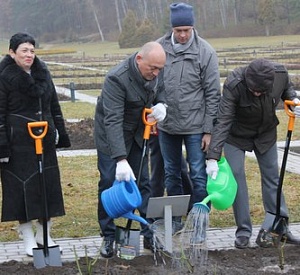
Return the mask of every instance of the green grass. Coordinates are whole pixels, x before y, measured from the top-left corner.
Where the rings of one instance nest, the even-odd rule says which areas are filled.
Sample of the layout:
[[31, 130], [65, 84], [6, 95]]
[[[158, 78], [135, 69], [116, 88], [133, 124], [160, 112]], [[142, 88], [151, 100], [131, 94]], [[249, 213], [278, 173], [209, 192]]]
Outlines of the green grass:
[[124, 49], [120, 49], [118, 43], [116, 42], [95, 42], [93, 43], [76, 43], [56, 44], [52, 45], [51, 49], [52, 48], [70, 49], [71, 48], [76, 50], [79, 56], [83, 56], [87, 57], [90, 56], [97, 57], [101, 57], [105, 55], [124, 55], [133, 53], [138, 50], [138, 48]]
[[253, 37], [242, 37], [220, 38], [211, 38], [206, 40], [216, 49], [222, 49], [248, 47], [252, 47], [253, 49], [261, 47], [279, 47], [287, 45], [288, 46], [295, 45], [299, 44], [300, 39], [300, 35], [285, 35], [285, 36]]
[[94, 104], [78, 101], [73, 102], [69, 101], [65, 101], [61, 103], [61, 108], [65, 119], [79, 119], [90, 118], [94, 118], [95, 110], [95, 106]]
[[100, 89], [96, 89], [92, 90], [78, 90], [79, 93], [85, 94], [90, 96], [97, 97], [100, 95]]

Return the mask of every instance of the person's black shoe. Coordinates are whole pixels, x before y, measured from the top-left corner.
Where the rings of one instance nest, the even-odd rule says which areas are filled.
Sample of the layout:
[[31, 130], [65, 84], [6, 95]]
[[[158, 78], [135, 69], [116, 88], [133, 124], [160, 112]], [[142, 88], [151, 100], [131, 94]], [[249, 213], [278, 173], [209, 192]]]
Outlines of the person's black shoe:
[[[144, 237], [143, 243], [144, 249], [148, 249], [152, 251], [154, 253], [156, 251], [165, 249], [164, 248], [164, 247], [161, 242], [160, 242], [158, 238], [155, 237], [151, 238]], [[154, 242], [153, 238], [155, 238], [156, 241]]]
[[270, 232], [266, 231], [268, 230], [261, 229], [260, 230], [257, 236], [256, 240], [256, 244], [261, 247], [263, 248], [267, 248], [274, 247], [274, 241], [273, 237]]
[[236, 248], [243, 249], [247, 248], [249, 245], [249, 237], [244, 236], [240, 236], [236, 238], [235, 243], [234, 243]]
[[281, 241], [281, 242], [285, 242], [289, 244], [300, 245], [300, 239], [296, 237], [289, 231], [290, 232], [288, 232], [282, 236]]
[[113, 257], [114, 251], [113, 246], [114, 240], [106, 240], [104, 239], [101, 246], [100, 251], [101, 256], [105, 258], [109, 258]]
[[143, 242], [144, 249], [150, 249], [153, 253], [154, 251], [154, 249], [153, 238], [148, 238], [144, 237]]

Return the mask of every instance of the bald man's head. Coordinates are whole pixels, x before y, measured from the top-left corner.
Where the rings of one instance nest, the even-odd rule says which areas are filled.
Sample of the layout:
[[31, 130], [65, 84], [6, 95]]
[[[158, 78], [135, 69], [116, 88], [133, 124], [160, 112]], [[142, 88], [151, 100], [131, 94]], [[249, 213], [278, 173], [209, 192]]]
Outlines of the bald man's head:
[[164, 67], [166, 60], [166, 56], [165, 52], [163, 48], [159, 43], [152, 41], [153, 42], [148, 42], [145, 44], [143, 46], [136, 56], [136, 61], [138, 65], [138, 67], [143, 77], [147, 80], [153, 80], [159, 74], [160, 70]]

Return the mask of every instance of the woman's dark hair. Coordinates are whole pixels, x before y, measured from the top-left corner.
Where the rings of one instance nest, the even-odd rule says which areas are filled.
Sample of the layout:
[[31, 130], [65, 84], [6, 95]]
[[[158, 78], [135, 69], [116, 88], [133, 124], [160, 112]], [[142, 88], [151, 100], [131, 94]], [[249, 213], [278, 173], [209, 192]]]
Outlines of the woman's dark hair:
[[27, 42], [35, 46], [35, 39], [30, 35], [26, 33], [17, 33], [13, 35], [10, 40], [9, 49], [11, 49], [15, 53], [19, 45], [23, 43], [27, 43]]

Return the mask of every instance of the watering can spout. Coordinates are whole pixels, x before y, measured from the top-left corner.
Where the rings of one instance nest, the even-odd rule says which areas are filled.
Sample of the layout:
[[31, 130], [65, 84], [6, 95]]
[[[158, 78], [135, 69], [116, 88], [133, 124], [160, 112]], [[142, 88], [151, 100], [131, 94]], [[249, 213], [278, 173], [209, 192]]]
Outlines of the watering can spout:
[[205, 199], [203, 201], [194, 203], [194, 208], [195, 206], [200, 209], [201, 209], [201, 211], [209, 213], [210, 212], [210, 208], [209, 208], [206, 203], [207, 203], [208, 201], [205, 203], [204, 201]]
[[203, 200], [200, 202], [194, 203], [194, 206], [200, 209], [204, 212], [205, 212], [209, 213], [210, 211], [210, 207], [207, 206], [207, 202], [208, 203], [210, 199], [209, 200], [209, 196], [207, 197]]
[[121, 216], [128, 219], [134, 220], [141, 223], [145, 225], [146, 225], [150, 224], [143, 218], [132, 213], [133, 212], [129, 212]]

